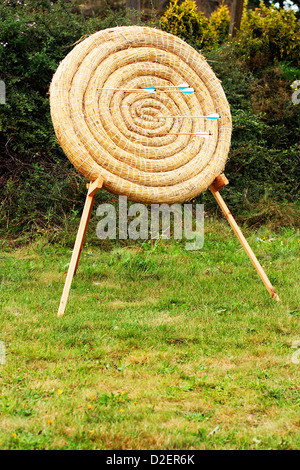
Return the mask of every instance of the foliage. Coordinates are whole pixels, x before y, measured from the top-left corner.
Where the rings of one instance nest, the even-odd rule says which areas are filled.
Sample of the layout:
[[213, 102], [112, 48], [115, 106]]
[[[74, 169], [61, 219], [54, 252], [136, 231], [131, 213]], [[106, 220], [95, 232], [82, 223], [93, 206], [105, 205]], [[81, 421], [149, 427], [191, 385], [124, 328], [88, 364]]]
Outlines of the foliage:
[[84, 183], [77, 172], [71, 168], [66, 164], [59, 163], [55, 164], [45, 164], [33, 163], [30, 167], [30, 174], [26, 175], [22, 178], [15, 179], [11, 178], [7, 180], [2, 193], [1, 209], [2, 215], [2, 223], [6, 222], [6, 228], [9, 228], [11, 235], [22, 232], [29, 234], [41, 233], [47, 230], [52, 230], [54, 236], [57, 229], [65, 226], [69, 214], [70, 220], [73, 213], [77, 214], [77, 206], [84, 198], [86, 189]]
[[[1, 147], [23, 155], [47, 154], [53, 157], [62, 157], [55, 140], [50, 119], [48, 96], [49, 83], [59, 63], [82, 37], [114, 24], [119, 20], [121, 24], [127, 24], [128, 18], [107, 11], [103, 13], [103, 23], [99, 17], [86, 20], [82, 15], [75, 14], [62, 2], [53, 3], [49, 1], [33, 1], [29, 0], [25, 2], [9, 0], [0, 5], [0, 57], [1, 69], [0, 78], [6, 82], [7, 100], [6, 106], [1, 108], [0, 120], [2, 133], [0, 137], [0, 143]], [[20, 139], [20, 129], [23, 133]]]
[[[267, 6], [262, 1], [260, 6], [254, 9], [249, 9], [245, 5], [240, 31], [234, 45], [240, 59], [253, 69], [266, 66], [277, 61], [288, 61], [290, 65], [299, 66], [300, 28], [300, 24], [294, 11], [281, 8], [277, 8], [273, 5]], [[161, 28], [180, 37], [194, 46], [209, 49], [225, 42], [228, 36], [230, 21], [230, 14], [227, 6], [221, 3], [217, 10], [213, 12], [209, 20], [198, 9], [194, 0], [186, 0], [178, 6], [178, 0], [171, 0], [169, 7], [161, 19]]]
[[[222, 81], [222, 85], [231, 108], [233, 127], [231, 146], [225, 172], [231, 184], [224, 189], [229, 206], [238, 213], [249, 211], [250, 215], [260, 201], [268, 207], [266, 200], [276, 201], [279, 207], [281, 203], [294, 202], [299, 192], [300, 170], [300, 153], [299, 149], [300, 135], [299, 127], [300, 117], [300, 106], [292, 103], [291, 82], [286, 79], [292, 77], [293, 68], [287, 78], [287, 68], [286, 64], [271, 66], [257, 74], [245, 69], [236, 52], [230, 45], [206, 54], [208, 61], [212, 60], [214, 71]], [[205, 203], [207, 210], [213, 207], [210, 197], [204, 193], [198, 200]], [[299, 226], [299, 212], [295, 211], [294, 223]], [[280, 222], [285, 225], [288, 220], [282, 217]]]
[[[264, 3], [267, 7], [273, 5], [280, 6], [278, 7], [282, 8], [286, 7], [291, 8], [296, 6], [298, 9], [298, 14], [300, 11], [300, 0], [264, 0]], [[261, 0], [248, 0], [247, 5], [252, 9], [259, 6], [261, 4]]]
[[210, 49], [225, 41], [228, 36], [230, 20], [229, 8], [222, 3], [217, 10], [213, 12], [209, 20], [205, 16], [202, 12], [198, 10], [195, 0], [185, 0], [178, 6], [178, 0], [171, 0], [170, 4], [166, 12], [161, 18], [161, 28], [170, 33], [180, 37], [192, 45], [201, 48]]
[[214, 35], [209, 26], [209, 22], [203, 13], [198, 11], [196, 3], [194, 0], [183, 0], [185, 1], [178, 6], [178, 0], [171, 0], [169, 7], [161, 19], [161, 27], [162, 29], [183, 39], [190, 43], [199, 47], [209, 47], [214, 41]]
[[256, 69], [276, 61], [287, 61], [291, 64], [298, 66], [300, 65], [299, 55], [300, 41], [300, 25], [295, 13], [293, 10], [279, 9], [272, 5], [268, 7], [261, 1], [260, 7], [253, 10], [244, 9], [241, 26], [235, 46], [239, 55], [252, 69]]
[[30, 0], [22, 1], [8, 0], [0, 4], [0, 79], [4, 81], [6, 86], [6, 105], [0, 105], [0, 159], [1, 211], [0, 223], [4, 229], [8, 228], [13, 232], [27, 229], [31, 233], [35, 226], [37, 230], [47, 227], [62, 225], [66, 212], [70, 212], [79, 198], [81, 191], [76, 190], [79, 179], [68, 162], [56, 140], [50, 115], [48, 90], [52, 77], [60, 62], [80, 39], [101, 29], [117, 25], [131, 24], [124, 10], [111, 11], [108, 7], [103, 7], [102, 16], [87, 18], [73, 11], [70, 6], [61, 1], [55, 3], [45, 0], [34, 1]]
[[223, 43], [228, 38], [230, 22], [230, 14], [227, 6], [222, 3], [211, 15], [209, 21], [209, 25], [211, 29], [215, 34], [218, 44]]

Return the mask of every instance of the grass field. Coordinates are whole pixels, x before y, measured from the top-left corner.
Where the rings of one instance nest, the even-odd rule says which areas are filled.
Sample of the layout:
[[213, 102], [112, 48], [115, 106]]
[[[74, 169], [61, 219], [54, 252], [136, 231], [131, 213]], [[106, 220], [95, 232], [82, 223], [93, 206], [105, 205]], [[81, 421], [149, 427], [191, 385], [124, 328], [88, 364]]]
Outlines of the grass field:
[[2, 242], [0, 260], [0, 338], [2, 350], [0, 369], [1, 398], [0, 429], [0, 449], [300, 449], [300, 395], [299, 390], [300, 350], [295, 349], [300, 342], [299, 233], [287, 228], [275, 233], [263, 227], [256, 232], [244, 231], [245, 235], [282, 300], [280, 304], [272, 300], [227, 222], [207, 221], [205, 226], [204, 248], [199, 251], [186, 251], [183, 242], [171, 240], [126, 244], [98, 241], [90, 227], [65, 314], [61, 319], [56, 316], [71, 254], [70, 246], [48, 244], [46, 235], [26, 246], [14, 247], [6, 241]]

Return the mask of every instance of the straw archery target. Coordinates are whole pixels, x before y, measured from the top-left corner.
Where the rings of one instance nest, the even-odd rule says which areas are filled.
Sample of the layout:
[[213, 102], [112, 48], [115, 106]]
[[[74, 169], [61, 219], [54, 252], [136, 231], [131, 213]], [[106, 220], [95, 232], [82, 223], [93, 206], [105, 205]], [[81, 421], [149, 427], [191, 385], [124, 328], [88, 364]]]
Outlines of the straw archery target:
[[[93, 182], [100, 174], [104, 180], [104, 188], [113, 193], [127, 196], [129, 200], [147, 203], [172, 203], [190, 200], [206, 189], [223, 170], [228, 156], [232, 128], [230, 110], [222, 86], [203, 56], [177, 37], [153, 28], [134, 26], [112, 28], [95, 33], [74, 47], [60, 64], [53, 78], [50, 89], [51, 116], [58, 141], [69, 159], [79, 172]], [[183, 93], [176, 87], [185, 81], [196, 91], [190, 95]], [[221, 117], [214, 121], [203, 118], [192, 118], [201, 115], [205, 116], [217, 112]], [[146, 87], [155, 86], [155, 93], [143, 91]], [[200, 133], [212, 133], [208, 136], [194, 135]], [[142, 90], [134, 92], [126, 92], [126, 90]]]

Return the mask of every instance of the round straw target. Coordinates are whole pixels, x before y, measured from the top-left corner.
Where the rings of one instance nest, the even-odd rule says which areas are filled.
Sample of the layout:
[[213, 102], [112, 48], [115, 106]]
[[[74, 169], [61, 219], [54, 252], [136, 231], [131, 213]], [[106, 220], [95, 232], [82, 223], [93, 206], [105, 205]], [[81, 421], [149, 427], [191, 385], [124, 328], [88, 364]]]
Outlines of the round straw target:
[[[113, 193], [127, 196], [129, 200], [147, 203], [172, 203], [190, 200], [208, 188], [214, 180], [224, 169], [230, 146], [232, 127], [229, 105], [220, 82], [203, 56], [179, 38], [154, 28], [135, 26], [113, 28], [97, 32], [75, 46], [60, 64], [53, 78], [50, 89], [51, 116], [58, 141], [69, 159], [79, 172], [91, 181], [102, 175], [104, 188]], [[198, 119], [193, 116], [219, 116], [213, 119]]]

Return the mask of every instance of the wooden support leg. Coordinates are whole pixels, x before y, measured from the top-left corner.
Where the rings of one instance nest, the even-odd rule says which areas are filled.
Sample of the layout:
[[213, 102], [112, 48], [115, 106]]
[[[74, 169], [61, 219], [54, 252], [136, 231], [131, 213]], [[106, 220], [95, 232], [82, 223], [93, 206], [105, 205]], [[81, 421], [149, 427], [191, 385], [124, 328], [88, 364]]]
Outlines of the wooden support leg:
[[88, 191], [78, 231], [67, 275], [64, 287], [58, 312], [57, 316], [62, 316], [64, 312], [67, 302], [72, 281], [76, 271], [78, 264], [84, 241], [94, 202], [97, 191], [103, 186], [103, 177], [99, 177], [92, 183], [88, 184]]
[[217, 177], [209, 188], [214, 196], [224, 214], [234, 231], [238, 238], [251, 261], [262, 280], [271, 296], [275, 301], [280, 301], [279, 297], [260, 264], [241, 231], [219, 192], [219, 190], [227, 184], [229, 183], [225, 175], [221, 175]]

